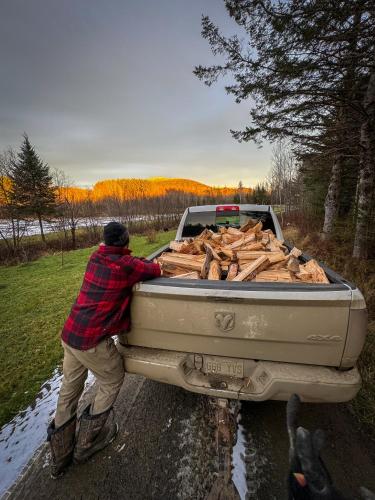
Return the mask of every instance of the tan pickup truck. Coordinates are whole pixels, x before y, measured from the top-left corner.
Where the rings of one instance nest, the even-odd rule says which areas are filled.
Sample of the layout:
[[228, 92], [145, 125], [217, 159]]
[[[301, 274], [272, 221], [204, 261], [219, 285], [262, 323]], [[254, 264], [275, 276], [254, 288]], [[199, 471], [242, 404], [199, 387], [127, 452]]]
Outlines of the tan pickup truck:
[[[217, 397], [257, 401], [272, 399], [285, 401], [294, 393], [298, 393], [305, 402], [341, 402], [351, 400], [360, 389], [361, 381], [356, 364], [365, 340], [367, 321], [366, 305], [360, 290], [328, 268], [322, 265], [331, 284], [240, 282], [160, 278], [135, 286], [132, 307], [132, 331], [128, 334], [124, 357], [127, 371], [158, 381], [179, 386], [191, 391]], [[185, 211], [176, 235], [176, 240], [197, 235], [206, 227], [215, 230], [218, 224], [216, 205], [190, 207]], [[263, 220], [263, 229], [272, 229], [279, 240], [284, 240], [277, 218], [270, 206], [252, 205], [239, 205], [240, 225], [244, 224], [248, 218]], [[154, 258], [168, 249], [167, 245], [148, 258]], [[309, 260], [308, 255], [302, 255], [303, 262]]]

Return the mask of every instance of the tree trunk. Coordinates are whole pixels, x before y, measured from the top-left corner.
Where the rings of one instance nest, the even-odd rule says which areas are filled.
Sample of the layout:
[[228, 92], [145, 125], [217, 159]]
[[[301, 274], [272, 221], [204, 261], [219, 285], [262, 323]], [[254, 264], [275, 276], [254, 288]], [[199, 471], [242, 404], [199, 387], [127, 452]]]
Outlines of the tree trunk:
[[13, 216], [11, 217], [12, 231], [12, 235], [14, 251], [15, 253], [17, 249], [17, 239], [15, 223]]
[[38, 214], [38, 218], [41, 234], [42, 241], [43, 241], [45, 245], [46, 243], [46, 241], [44, 233], [42, 220], [41, 215], [42, 214]]
[[72, 224], [71, 228], [72, 242], [72, 249], [75, 250], [76, 248], [76, 228], [75, 224]]
[[325, 214], [323, 228], [323, 237], [326, 238], [332, 233], [333, 227], [338, 210], [338, 205], [340, 186], [340, 180], [342, 168], [342, 159], [340, 155], [336, 155], [334, 161], [332, 168], [331, 175], [328, 190], [325, 201]]
[[360, 166], [358, 192], [358, 201], [357, 218], [353, 251], [353, 257], [360, 258], [367, 258], [368, 231], [373, 207], [373, 201], [375, 186], [375, 70], [370, 77], [364, 99], [364, 109], [366, 116], [361, 126], [360, 137]]

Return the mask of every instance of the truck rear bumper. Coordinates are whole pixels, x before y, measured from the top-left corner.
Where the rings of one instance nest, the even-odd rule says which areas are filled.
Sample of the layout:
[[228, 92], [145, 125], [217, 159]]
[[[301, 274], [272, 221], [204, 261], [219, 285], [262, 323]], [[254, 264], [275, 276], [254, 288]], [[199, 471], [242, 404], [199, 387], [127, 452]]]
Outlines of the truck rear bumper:
[[249, 375], [243, 378], [230, 377], [219, 374], [205, 373], [196, 361], [198, 355], [200, 363], [205, 356], [179, 352], [140, 347], [119, 347], [124, 358], [125, 368], [129, 373], [138, 374], [153, 380], [178, 386], [190, 391], [215, 397], [255, 401], [276, 400], [288, 400], [292, 393], [297, 393], [305, 402], [345, 402], [354, 398], [361, 385], [361, 378], [356, 367], [346, 371], [339, 371], [334, 368], [289, 363], [243, 360], [247, 365], [251, 364]]

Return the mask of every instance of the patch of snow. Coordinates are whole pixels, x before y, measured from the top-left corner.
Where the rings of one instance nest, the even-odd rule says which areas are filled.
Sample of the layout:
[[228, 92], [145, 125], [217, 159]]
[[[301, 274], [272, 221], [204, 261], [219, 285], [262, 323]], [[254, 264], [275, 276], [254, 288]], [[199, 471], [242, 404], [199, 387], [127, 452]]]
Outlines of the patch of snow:
[[240, 423], [241, 415], [239, 411], [237, 418], [238, 425], [237, 428], [237, 440], [236, 444], [233, 448], [232, 455], [232, 463], [233, 467], [232, 474], [232, 479], [237, 489], [240, 496], [241, 500], [244, 500], [248, 498], [248, 494], [247, 477], [245, 457], [246, 455], [246, 447], [247, 443], [244, 428]]
[[[62, 378], [62, 374], [56, 368], [51, 378], [44, 383], [32, 404], [0, 429], [0, 496], [10, 488], [36, 451], [46, 439], [48, 423], [52, 420], [55, 410]], [[90, 371], [85, 384], [85, 390], [93, 384], [94, 377]], [[43, 468], [48, 466], [48, 455], [43, 464]]]

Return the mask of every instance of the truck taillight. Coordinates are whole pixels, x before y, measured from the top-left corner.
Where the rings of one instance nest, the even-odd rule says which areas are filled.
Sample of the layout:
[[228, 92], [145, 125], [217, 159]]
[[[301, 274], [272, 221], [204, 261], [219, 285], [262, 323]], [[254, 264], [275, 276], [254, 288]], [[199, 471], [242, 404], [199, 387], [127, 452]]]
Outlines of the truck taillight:
[[224, 212], [229, 211], [227, 212], [235, 211], [239, 212], [239, 206], [232, 206], [226, 205], [224, 206], [217, 206], [216, 208], [216, 212]]

